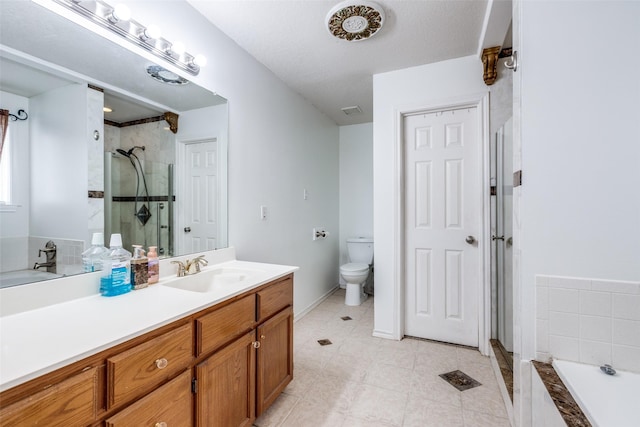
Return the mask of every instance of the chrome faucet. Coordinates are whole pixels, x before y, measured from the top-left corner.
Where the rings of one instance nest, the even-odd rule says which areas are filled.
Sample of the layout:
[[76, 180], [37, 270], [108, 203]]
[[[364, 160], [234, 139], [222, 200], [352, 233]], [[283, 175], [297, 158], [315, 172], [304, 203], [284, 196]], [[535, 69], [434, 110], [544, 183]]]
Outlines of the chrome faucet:
[[57, 252], [57, 248], [54, 242], [51, 240], [46, 243], [46, 244], [44, 249], [39, 249], [38, 257], [42, 256], [42, 253], [45, 253], [46, 258], [46, 262], [35, 262], [33, 269], [36, 270], [42, 267], [46, 267], [47, 272], [53, 273], [57, 273], [57, 264], [56, 260]]
[[[200, 273], [201, 269], [201, 265], [208, 265], [208, 261], [204, 257], [204, 255], [200, 255], [192, 260], [178, 261], [171, 261], [171, 263], [177, 264], [177, 277], [183, 277], [187, 275]], [[191, 267], [195, 265], [195, 272], [191, 274]]]
[[188, 275], [190, 272], [191, 267], [195, 265], [196, 270], [194, 274], [200, 273], [201, 269], [201, 264], [204, 265], [208, 265], [208, 261], [204, 258], [204, 255], [199, 255], [199, 256], [190, 261], [188, 259], [185, 266]]

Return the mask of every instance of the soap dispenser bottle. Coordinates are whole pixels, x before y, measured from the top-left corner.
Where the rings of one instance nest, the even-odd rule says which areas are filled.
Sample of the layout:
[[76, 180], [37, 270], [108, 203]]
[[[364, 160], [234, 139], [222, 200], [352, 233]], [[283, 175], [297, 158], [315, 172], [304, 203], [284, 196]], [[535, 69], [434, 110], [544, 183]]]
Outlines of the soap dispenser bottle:
[[148, 258], [146, 257], [141, 245], [132, 245], [134, 249], [134, 253], [131, 262], [131, 283], [134, 290], [142, 289], [148, 287]]
[[104, 234], [100, 232], [97, 232], [92, 235], [91, 247], [82, 253], [82, 263], [84, 272], [91, 272], [98, 271], [103, 269], [103, 258], [109, 251], [104, 245]]
[[159, 278], [159, 261], [156, 250], [158, 248], [155, 246], [150, 246], [147, 254], [148, 260], [148, 284], [154, 284], [158, 282]]
[[126, 250], [122, 247], [122, 239], [120, 233], [116, 233], [111, 235], [110, 246], [110, 251], [103, 259], [103, 274], [101, 278], [100, 291], [103, 296], [114, 296], [126, 293], [131, 290], [131, 266], [130, 262], [131, 258], [131, 253]]

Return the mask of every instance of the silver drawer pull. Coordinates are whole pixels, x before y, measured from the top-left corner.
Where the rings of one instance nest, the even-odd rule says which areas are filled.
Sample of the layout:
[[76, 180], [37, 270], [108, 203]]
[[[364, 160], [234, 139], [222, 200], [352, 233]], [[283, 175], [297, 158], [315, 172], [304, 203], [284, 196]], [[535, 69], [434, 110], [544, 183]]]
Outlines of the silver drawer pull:
[[155, 425], [155, 427], [167, 427], [167, 423], [165, 422], [157, 422]]
[[[168, 363], [167, 359], [165, 358], [160, 358], [155, 361], [155, 363], [158, 369], [163, 369], [167, 367]], [[166, 423], [163, 424], [166, 426]]]

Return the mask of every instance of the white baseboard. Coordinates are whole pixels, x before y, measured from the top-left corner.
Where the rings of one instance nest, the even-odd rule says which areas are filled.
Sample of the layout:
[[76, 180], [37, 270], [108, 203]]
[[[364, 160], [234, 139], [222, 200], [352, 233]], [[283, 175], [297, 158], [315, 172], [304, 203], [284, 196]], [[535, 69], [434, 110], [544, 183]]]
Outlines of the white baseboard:
[[323, 295], [313, 303], [301, 312], [297, 313], [298, 314], [294, 313], [294, 322], [296, 322], [302, 318], [319, 305], [324, 301], [340, 287], [337, 284], [336, 286]]
[[372, 336], [376, 337], [393, 340], [397, 340], [392, 333], [387, 332], [374, 329]]

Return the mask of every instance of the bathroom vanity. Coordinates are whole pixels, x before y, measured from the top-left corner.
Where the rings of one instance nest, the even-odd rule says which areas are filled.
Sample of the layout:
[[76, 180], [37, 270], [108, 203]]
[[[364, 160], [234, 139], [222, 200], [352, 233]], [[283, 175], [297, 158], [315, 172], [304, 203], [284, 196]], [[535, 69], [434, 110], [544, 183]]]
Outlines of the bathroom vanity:
[[[230, 261], [208, 267], [201, 274], [179, 278], [164, 277], [159, 284], [112, 299], [96, 295], [2, 317], [2, 359], [0, 363], [0, 425], [42, 425], [53, 426], [90, 425], [121, 426], [148, 425], [161, 427], [174, 426], [250, 426], [258, 415], [263, 413], [293, 378], [293, 273], [297, 267]], [[193, 290], [190, 283], [207, 275], [217, 280], [226, 277], [217, 288]]]

